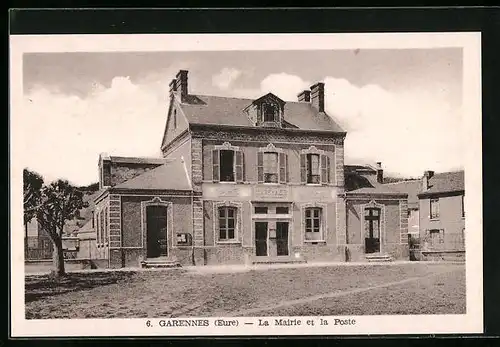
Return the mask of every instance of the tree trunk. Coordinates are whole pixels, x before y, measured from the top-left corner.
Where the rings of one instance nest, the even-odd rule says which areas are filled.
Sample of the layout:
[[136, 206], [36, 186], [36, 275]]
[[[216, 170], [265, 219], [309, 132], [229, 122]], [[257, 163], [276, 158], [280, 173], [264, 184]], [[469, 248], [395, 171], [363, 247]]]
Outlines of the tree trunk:
[[61, 237], [57, 236], [53, 241], [54, 242], [53, 257], [54, 273], [55, 277], [61, 277], [66, 275], [65, 270], [64, 257]]

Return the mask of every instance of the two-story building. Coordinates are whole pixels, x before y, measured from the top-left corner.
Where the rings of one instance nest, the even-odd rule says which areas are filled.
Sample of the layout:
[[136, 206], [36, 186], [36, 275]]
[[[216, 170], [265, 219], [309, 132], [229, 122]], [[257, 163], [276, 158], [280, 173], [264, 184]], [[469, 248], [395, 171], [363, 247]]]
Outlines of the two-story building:
[[422, 183], [422, 191], [418, 194], [420, 215], [420, 234], [422, 255], [423, 259], [435, 260], [464, 258], [465, 254], [465, 200], [464, 171], [437, 173], [430, 171], [426, 171], [423, 176]]
[[[347, 134], [330, 115], [326, 114], [324, 106], [324, 83], [318, 83], [299, 93], [297, 102], [285, 102], [271, 92], [256, 99], [196, 95], [188, 93], [188, 71], [181, 70], [170, 84], [170, 103], [161, 148], [164, 158], [130, 158], [101, 155], [99, 159], [100, 193], [96, 200], [95, 226], [100, 257], [108, 259], [111, 267], [134, 266], [153, 259], [171, 259], [183, 264], [240, 264], [250, 262], [299, 261], [339, 261], [363, 259], [367, 253], [387, 253], [396, 258], [407, 257], [407, 229], [406, 214], [406, 195], [396, 192], [362, 191], [346, 193], [344, 179], [344, 140]], [[348, 214], [345, 207], [348, 200], [352, 201], [359, 213]], [[352, 236], [346, 230], [353, 224]]]

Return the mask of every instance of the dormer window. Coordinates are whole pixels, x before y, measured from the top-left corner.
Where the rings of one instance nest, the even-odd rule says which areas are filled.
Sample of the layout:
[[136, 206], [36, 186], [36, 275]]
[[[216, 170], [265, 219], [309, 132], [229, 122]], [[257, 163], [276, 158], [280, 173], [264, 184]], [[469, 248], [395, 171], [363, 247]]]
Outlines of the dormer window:
[[285, 102], [278, 97], [271, 93], [269, 93], [255, 100], [242, 111], [248, 116], [248, 118], [254, 126], [273, 127], [281, 128], [284, 120], [284, 112]]
[[264, 104], [263, 106], [264, 122], [276, 122], [277, 120], [277, 112], [276, 107], [273, 106], [275, 105], [268, 104]]

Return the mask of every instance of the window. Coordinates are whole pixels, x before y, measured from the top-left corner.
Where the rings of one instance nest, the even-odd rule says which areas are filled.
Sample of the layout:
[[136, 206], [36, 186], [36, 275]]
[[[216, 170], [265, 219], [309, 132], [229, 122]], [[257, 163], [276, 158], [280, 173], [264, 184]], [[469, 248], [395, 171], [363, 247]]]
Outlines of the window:
[[276, 121], [276, 109], [273, 105], [269, 104], [265, 104], [263, 105], [264, 117], [264, 122], [272, 122]]
[[461, 198], [461, 205], [462, 213], [462, 217], [465, 217], [465, 195], [462, 195]]
[[307, 157], [307, 183], [311, 183], [316, 184], [320, 183], [320, 162], [319, 155], [317, 154], [308, 154]]
[[103, 244], [104, 242], [104, 214], [102, 211], [100, 214], [100, 243]]
[[289, 208], [287, 207], [276, 207], [276, 214], [288, 214], [289, 212]]
[[438, 219], [439, 217], [439, 199], [430, 199], [430, 218], [433, 219]]
[[442, 247], [444, 243], [444, 230], [442, 229], [432, 229], [430, 230], [429, 231], [429, 245], [433, 248], [442, 248]]
[[278, 153], [272, 152], [265, 152], [263, 156], [264, 172], [264, 182], [267, 183], [278, 183]]
[[235, 239], [236, 214], [236, 207], [221, 207], [218, 209], [219, 215], [219, 241], [230, 241]]
[[212, 153], [213, 177], [213, 182], [244, 182], [244, 167], [243, 152], [237, 147], [233, 147], [227, 142], [220, 146], [216, 146]]
[[282, 149], [276, 148], [273, 144], [269, 144], [266, 148], [260, 148], [257, 154], [257, 175], [259, 183], [286, 183], [288, 180], [288, 156]]
[[307, 184], [326, 184], [330, 183], [330, 173], [331, 169], [330, 164], [330, 158], [327, 153], [322, 150], [318, 150], [314, 145], [308, 148], [310, 149], [302, 150], [300, 157], [300, 168], [301, 182]]
[[223, 182], [234, 182], [234, 151], [230, 150], [221, 150], [219, 151], [220, 159], [220, 181]]
[[322, 232], [322, 208], [305, 208], [305, 240], [311, 240], [315, 241], [323, 239]]
[[268, 213], [268, 209], [267, 207], [257, 206], [256, 206], [254, 210], [255, 214], [266, 214]]
[[177, 114], [176, 110], [174, 110], [173, 115], [173, 128], [176, 129], [177, 127]]
[[104, 242], [107, 243], [108, 243], [109, 236], [108, 221], [108, 208], [107, 206], [104, 210], [105, 229], [105, 238]]

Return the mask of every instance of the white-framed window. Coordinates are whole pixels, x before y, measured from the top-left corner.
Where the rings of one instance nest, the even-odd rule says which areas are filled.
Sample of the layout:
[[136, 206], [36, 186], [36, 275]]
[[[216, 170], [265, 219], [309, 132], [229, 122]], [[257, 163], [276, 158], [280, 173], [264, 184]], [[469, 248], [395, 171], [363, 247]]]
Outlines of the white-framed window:
[[278, 169], [279, 162], [278, 157], [278, 153], [274, 152], [264, 152], [263, 155], [264, 178], [264, 183], [278, 183], [279, 167]]
[[266, 103], [262, 105], [263, 109], [263, 118], [264, 122], [276, 122], [278, 117], [278, 111], [276, 106], [275, 105]]
[[213, 179], [214, 182], [244, 182], [244, 162], [243, 153], [239, 147], [231, 146], [227, 141], [223, 145], [214, 147], [216, 148], [212, 151]]
[[324, 220], [323, 222], [324, 215], [322, 207], [305, 207], [304, 210], [304, 241], [324, 241]]
[[284, 183], [288, 182], [288, 156], [282, 148], [276, 148], [272, 143], [267, 146], [259, 149], [257, 155], [257, 174], [259, 183]]
[[301, 151], [300, 160], [301, 182], [305, 184], [327, 184], [331, 182], [330, 171], [331, 171], [330, 162], [330, 158], [325, 151], [319, 150], [316, 147], [312, 146], [307, 149]]
[[438, 219], [439, 217], [439, 199], [437, 198], [433, 198], [431, 199], [430, 200], [430, 219]]
[[237, 208], [232, 206], [219, 206], [218, 209], [218, 241], [232, 241], [236, 240], [237, 213]]

